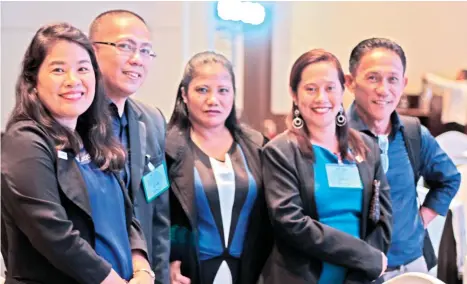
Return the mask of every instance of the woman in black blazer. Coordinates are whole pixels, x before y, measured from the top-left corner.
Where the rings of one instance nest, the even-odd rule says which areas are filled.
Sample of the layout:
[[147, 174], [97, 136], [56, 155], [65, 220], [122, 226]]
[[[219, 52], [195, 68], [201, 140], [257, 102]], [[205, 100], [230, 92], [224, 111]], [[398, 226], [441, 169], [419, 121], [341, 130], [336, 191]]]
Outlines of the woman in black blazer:
[[288, 130], [272, 139], [263, 150], [263, 172], [265, 195], [273, 225], [275, 244], [263, 271], [264, 283], [270, 284], [341, 283], [369, 283], [381, 276], [385, 270], [387, 261], [385, 254], [388, 249], [391, 233], [391, 210], [389, 188], [381, 166], [378, 146], [365, 135], [349, 129], [342, 106], [342, 99], [344, 88], [344, 76], [341, 66], [335, 56], [323, 50], [312, 50], [299, 57], [292, 68], [289, 85], [293, 101], [292, 114], [287, 118]]
[[168, 126], [166, 150], [171, 187], [170, 197], [171, 205], [171, 284], [253, 284], [257, 282], [263, 266], [272, 245], [272, 235], [263, 193], [260, 157], [261, 149], [265, 139], [261, 133], [238, 123], [235, 110], [235, 77], [231, 63], [222, 55], [212, 52], [203, 52], [194, 56], [188, 63], [177, 95], [175, 108]]
[[16, 103], [2, 138], [2, 161], [1, 170], [2, 196], [2, 246], [7, 270], [5, 283], [84, 283], [125, 283], [133, 278], [140, 283], [153, 283], [147, 258], [146, 245], [139, 225], [132, 215], [132, 205], [116, 174], [124, 164], [126, 154], [122, 146], [113, 139], [98, 67], [91, 43], [81, 31], [66, 23], [42, 26], [35, 35], [26, 52], [16, 90]]

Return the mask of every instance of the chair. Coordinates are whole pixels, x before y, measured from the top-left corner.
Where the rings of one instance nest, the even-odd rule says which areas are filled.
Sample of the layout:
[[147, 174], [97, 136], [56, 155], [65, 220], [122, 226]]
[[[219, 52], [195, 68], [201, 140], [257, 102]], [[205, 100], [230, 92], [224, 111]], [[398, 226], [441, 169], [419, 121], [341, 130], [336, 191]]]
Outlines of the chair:
[[464, 263], [463, 276], [463, 283], [466, 284], [467, 284], [467, 257], [466, 255]]
[[[457, 271], [462, 272], [462, 268], [465, 264], [464, 259], [467, 249], [467, 243], [465, 238], [466, 232], [465, 233], [466, 227], [464, 211], [465, 207], [459, 200], [455, 199], [450, 203], [450, 213], [451, 217], [449, 219], [451, 223], [449, 228], [451, 228], [450, 232], [446, 232], [446, 216], [437, 216], [429, 225], [427, 229], [437, 257], [440, 264], [440, 256], [443, 260], [443, 264], [440, 267], [436, 266], [429, 272], [430, 275], [441, 278], [442, 274], [438, 275], [438, 270], [442, 268], [441, 272], [445, 272], [445, 261], [450, 261], [451, 265], [457, 266]], [[447, 245], [455, 251], [455, 255], [451, 255], [447, 260], [445, 254], [440, 254], [440, 249], [443, 238], [448, 236], [447, 234], [453, 235], [453, 240]], [[428, 192], [428, 189], [424, 187], [418, 186], [417, 191], [421, 203], [422, 205]], [[445, 251], [448, 247], [443, 247]], [[442, 244], [445, 246], [448, 244], [444, 243]]]
[[467, 164], [467, 135], [463, 133], [456, 131], [449, 131], [439, 135], [435, 138], [440, 146], [453, 161], [457, 165]]
[[1, 253], [0, 252], [0, 284], [4, 283], [1, 280], [2, 279], [4, 279], [5, 275], [5, 265], [3, 257]]
[[427, 274], [421, 273], [411, 272], [413, 273], [407, 273], [400, 275], [385, 282], [383, 283], [386, 284], [444, 284], [446, 283], [432, 276]]
[[[459, 200], [462, 203], [467, 205], [467, 164], [462, 164], [464, 165], [459, 165], [457, 168], [459, 172], [461, 175], [461, 183], [458, 192], [455, 197], [455, 199]], [[467, 208], [465, 208], [466, 210], [466, 216], [467, 214]], [[467, 222], [466, 225], [467, 227]]]

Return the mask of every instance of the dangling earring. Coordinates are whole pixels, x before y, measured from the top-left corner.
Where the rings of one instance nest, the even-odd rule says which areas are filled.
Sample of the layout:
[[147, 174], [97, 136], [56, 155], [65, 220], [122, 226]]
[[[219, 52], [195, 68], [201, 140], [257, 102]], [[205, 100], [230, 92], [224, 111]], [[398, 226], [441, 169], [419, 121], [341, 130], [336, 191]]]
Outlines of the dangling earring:
[[304, 123], [303, 119], [300, 117], [300, 113], [298, 108], [294, 103], [293, 109], [294, 109], [293, 113], [294, 111], [293, 127], [296, 129], [301, 129], [303, 127]]
[[341, 109], [339, 111], [337, 116], [336, 117], [336, 125], [340, 127], [343, 127], [345, 124], [346, 126], [347, 120], [344, 114], [343, 113], [343, 108], [341, 105]]

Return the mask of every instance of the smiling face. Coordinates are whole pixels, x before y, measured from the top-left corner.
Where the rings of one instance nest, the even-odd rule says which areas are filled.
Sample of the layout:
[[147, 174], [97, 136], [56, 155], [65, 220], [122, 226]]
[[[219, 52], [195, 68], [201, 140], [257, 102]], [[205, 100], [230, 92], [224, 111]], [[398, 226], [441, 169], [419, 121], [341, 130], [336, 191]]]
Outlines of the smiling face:
[[59, 40], [50, 48], [47, 55], [40, 67], [38, 73], [36, 86], [38, 98], [55, 119], [63, 125], [73, 128], [76, 124], [78, 117], [86, 111], [90, 106], [95, 96], [95, 88], [96, 82], [94, 70], [88, 52], [78, 44], [63, 40]]
[[152, 45], [150, 39], [150, 33], [146, 25], [139, 19], [132, 15], [121, 14], [123, 15], [110, 15], [101, 19], [98, 30], [94, 36], [93, 42], [102, 42], [115, 44], [116, 46], [105, 44], [94, 44], [99, 65], [103, 75], [107, 92], [110, 97], [118, 97], [125, 98], [135, 93], [141, 86], [145, 80], [152, 57], [148, 54], [152, 52]]
[[227, 69], [220, 63], [208, 63], [196, 67], [195, 75], [188, 86], [188, 90], [183, 90], [183, 100], [187, 107], [190, 121], [192, 125], [197, 125], [203, 128], [214, 128], [225, 125], [226, 120], [232, 110], [234, 102], [234, 89], [231, 75]]
[[297, 93], [293, 95], [293, 100], [298, 107], [301, 115], [305, 121], [312, 134], [312, 129], [336, 128], [335, 119], [341, 107], [343, 94], [343, 89], [339, 77], [338, 71], [334, 63], [325, 61], [309, 64], [302, 72], [300, 82], [297, 88]]
[[370, 51], [362, 56], [354, 73], [349, 76], [350, 82], [348, 85], [350, 90], [354, 93], [355, 97], [356, 106], [361, 113], [365, 114], [370, 120], [381, 121], [389, 120], [391, 115], [396, 108], [407, 84], [407, 78], [404, 77], [404, 68], [400, 57], [393, 51], [383, 48], [378, 48]]

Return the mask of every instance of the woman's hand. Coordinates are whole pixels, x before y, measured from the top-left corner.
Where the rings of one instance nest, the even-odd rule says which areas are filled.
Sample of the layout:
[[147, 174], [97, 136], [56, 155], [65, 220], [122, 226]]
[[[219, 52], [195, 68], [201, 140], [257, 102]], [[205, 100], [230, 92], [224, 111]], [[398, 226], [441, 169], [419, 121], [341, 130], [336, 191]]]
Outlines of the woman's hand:
[[127, 282], [119, 276], [115, 270], [111, 269], [111, 271], [107, 277], [104, 280], [101, 284], [126, 284]]
[[152, 272], [150, 265], [145, 255], [142, 251], [138, 250], [133, 250], [132, 253], [133, 272], [134, 270], [133, 278], [127, 283], [132, 284], [154, 284], [155, 279], [152, 277], [150, 273]]
[[128, 283], [131, 284], [153, 284], [155, 280], [146, 272], [144, 271], [140, 271], [136, 273], [135, 273], [133, 277]]
[[388, 262], [386, 255], [382, 252], [381, 251], [382, 257], [382, 273], [381, 271], [380, 277], [384, 274], [387, 268]]
[[170, 274], [171, 284], [190, 284], [191, 282], [191, 280], [181, 274], [181, 261], [175, 261], [170, 264]]

